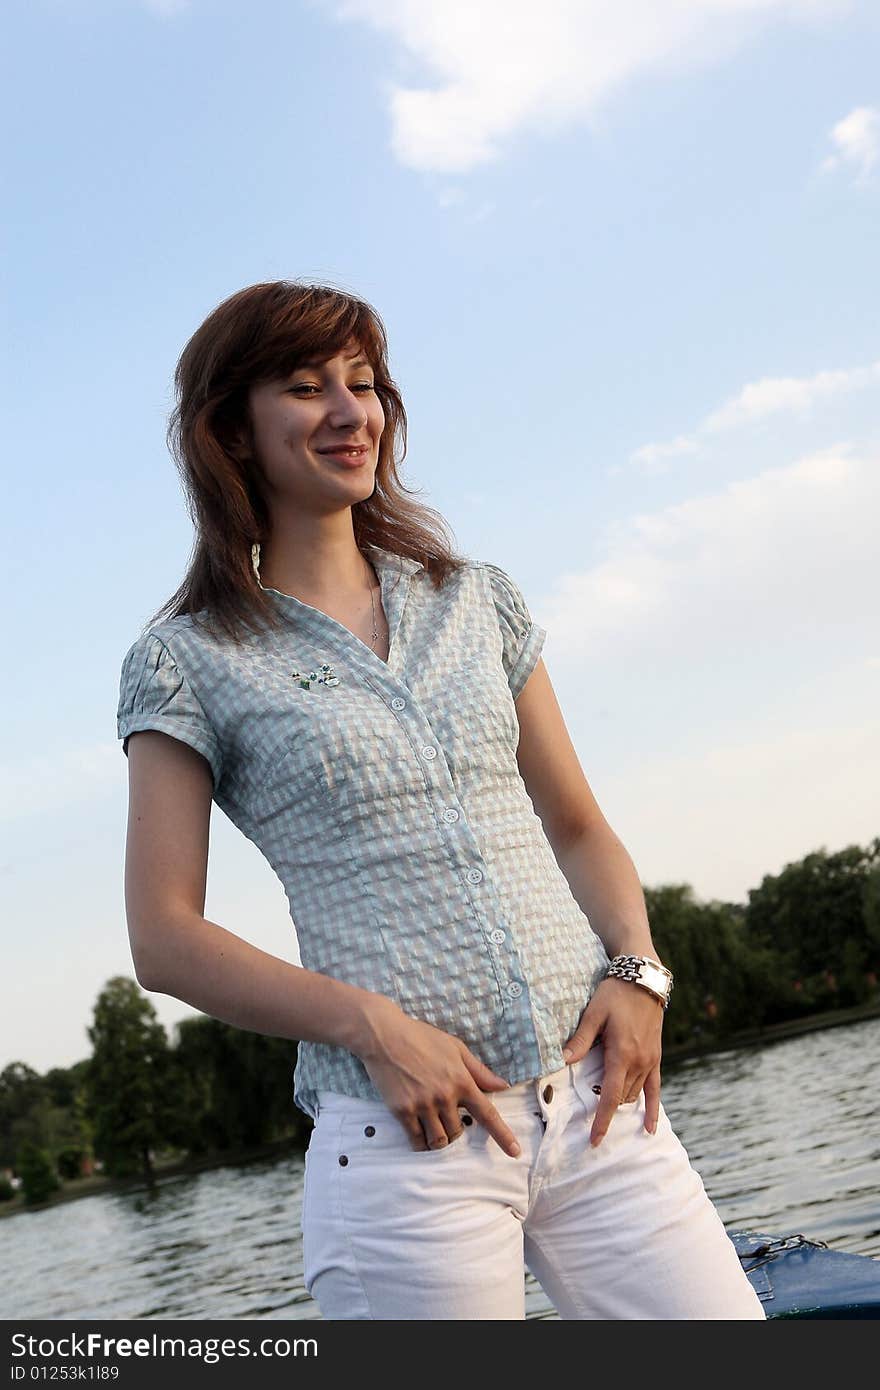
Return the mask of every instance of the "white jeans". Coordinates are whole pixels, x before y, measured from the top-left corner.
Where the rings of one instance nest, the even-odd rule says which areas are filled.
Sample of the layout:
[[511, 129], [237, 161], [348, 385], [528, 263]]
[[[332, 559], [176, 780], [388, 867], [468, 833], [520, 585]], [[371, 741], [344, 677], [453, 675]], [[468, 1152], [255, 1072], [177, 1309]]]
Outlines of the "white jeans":
[[644, 1130], [645, 1096], [617, 1110], [599, 1147], [591, 1148], [588, 1135], [598, 1103], [604, 1063], [601, 1039], [582, 1060], [545, 1076], [488, 1095], [521, 1144], [519, 1157], [508, 1156], [483, 1126], [458, 1107], [466, 1125], [461, 1136], [442, 1149], [415, 1151], [402, 1124], [383, 1103], [319, 1091], [319, 1112], [307, 1152], [302, 1224], [305, 1284], [326, 1319], [402, 1320], [525, 1319], [524, 1264], [529, 1268], [563, 1319], [763, 1319], [766, 1315], [716, 1211], [661, 1105], [656, 1135]]

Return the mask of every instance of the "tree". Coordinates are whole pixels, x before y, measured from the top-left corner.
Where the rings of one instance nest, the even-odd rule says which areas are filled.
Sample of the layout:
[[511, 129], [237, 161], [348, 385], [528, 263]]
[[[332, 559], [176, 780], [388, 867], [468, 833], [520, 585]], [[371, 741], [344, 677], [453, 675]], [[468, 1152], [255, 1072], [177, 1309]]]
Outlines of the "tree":
[[22, 1181], [22, 1189], [27, 1206], [45, 1202], [60, 1186], [49, 1153], [31, 1142], [26, 1142], [21, 1149], [16, 1166]]
[[878, 924], [880, 853], [880, 839], [875, 839], [865, 850], [855, 844], [831, 855], [824, 849], [808, 854], [803, 860], [786, 865], [779, 874], [765, 876], [759, 888], [750, 890], [746, 918], [749, 936], [755, 944], [777, 952], [784, 975], [801, 979], [814, 1007], [835, 1006], [858, 1002], [863, 995], [864, 974], [880, 965], [880, 928]]
[[14, 1167], [17, 1155], [28, 1141], [38, 1147], [50, 1147], [48, 1119], [49, 1100], [43, 1080], [38, 1073], [24, 1062], [16, 1061], [7, 1065], [0, 1074], [0, 1167]]
[[152, 1005], [133, 980], [119, 975], [108, 981], [95, 1004], [93, 1025], [87, 1030], [94, 1049], [87, 1073], [87, 1095], [94, 1132], [95, 1153], [104, 1161], [105, 1172], [112, 1176], [126, 1176], [140, 1169], [148, 1186], [156, 1184], [150, 1150], [166, 1141], [171, 1107], [169, 1081], [171, 1068], [167, 1037]]
[[292, 1073], [296, 1054], [293, 1042], [236, 1028], [206, 1015], [179, 1021], [174, 1057], [181, 1108], [178, 1142], [192, 1153], [258, 1146], [279, 1137], [306, 1133], [299, 1112], [292, 1104]]
[[688, 1042], [697, 1034], [719, 1037], [762, 1022], [774, 996], [776, 973], [768, 966], [768, 953], [748, 942], [744, 924], [744, 908], [719, 901], [699, 903], [690, 885], [680, 884], [644, 889], [652, 936], [662, 959], [674, 973], [674, 983], [663, 1035], [670, 1043]]

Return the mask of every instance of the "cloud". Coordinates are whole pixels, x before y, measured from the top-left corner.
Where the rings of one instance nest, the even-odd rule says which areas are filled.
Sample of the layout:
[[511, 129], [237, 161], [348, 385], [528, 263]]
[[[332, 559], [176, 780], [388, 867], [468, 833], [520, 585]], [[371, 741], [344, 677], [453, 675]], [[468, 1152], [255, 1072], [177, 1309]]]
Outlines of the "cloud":
[[827, 157], [821, 166], [823, 171], [830, 172], [842, 167], [847, 167], [856, 171], [856, 184], [863, 184], [869, 181], [872, 171], [880, 156], [880, 111], [877, 107], [861, 106], [854, 109], [833, 127], [829, 137], [835, 148], [835, 153]]
[[601, 536], [598, 563], [566, 574], [531, 608], [548, 633], [546, 662], [583, 767], [604, 812], [633, 857], [644, 883], [688, 881], [702, 894], [739, 898], [769, 872], [823, 844], [865, 843], [879, 832], [876, 795], [880, 777], [880, 671], [876, 635], [876, 595], [880, 590], [880, 554], [876, 542], [876, 518], [880, 510], [880, 454], [842, 444], [702, 496], [624, 519]]
[[876, 630], [876, 593], [880, 591], [880, 551], [876, 544], [876, 517], [880, 511], [880, 456], [858, 453], [853, 445], [840, 444], [704, 496], [692, 498], [651, 513], [635, 515], [610, 527], [603, 541], [606, 558], [585, 572], [563, 575], [555, 594], [545, 602], [541, 613], [563, 665], [594, 667], [596, 659], [637, 666], [670, 651], [676, 663], [728, 660], [737, 653], [780, 652], [787, 641], [826, 630], [840, 632], [861, 623], [867, 633]]
[[639, 76], [656, 73], [676, 74], [726, 58], [772, 20], [806, 21], [831, 18], [850, 10], [850, 0], [664, 0], [627, 0], [544, 0], [539, 6], [529, 0], [447, 0], [435, 6], [423, 0], [317, 0], [340, 20], [362, 22], [393, 36], [407, 69], [425, 73], [424, 80], [388, 85], [394, 155], [406, 167], [443, 174], [468, 172], [498, 158], [511, 137], [530, 130], [546, 134], [589, 120], [610, 96]]
[[630, 461], [645, 472], [657, 472], [665, 469], [667, 459], [685, 454], [696, 454], [709, 437], [758, 423], [774, 415], [787, 414], [808, 415], [815, 406], [839, 396], [880, 384], [880, 360], [863, 367], [821, 371], [808, 378], [767, 377], [747, 384], [735, 395], [706, 417], [691, 435], [680, 435], [668, 443], [656, 442], [641, 446], [631, 454]]
[[664, 471], [666, 467], [666, 459], [699, 452], [699, 443], [695, 437], [680, 435], [671, 441], [663, 443], [650, 443], [635, 450], [630, 459], [646, 472]]

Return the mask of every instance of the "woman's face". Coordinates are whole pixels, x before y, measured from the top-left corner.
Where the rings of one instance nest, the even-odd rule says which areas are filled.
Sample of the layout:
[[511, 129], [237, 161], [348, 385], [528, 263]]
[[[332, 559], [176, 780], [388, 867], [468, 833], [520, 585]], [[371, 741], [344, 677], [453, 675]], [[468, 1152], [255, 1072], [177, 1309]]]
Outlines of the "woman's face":
[[[369, 498], [374, 489], [380, 437], [385, 426], [385, 414], [373, 387], [374, 371], [359, 345], [350, 342], [343, 351], [324, 363], [298, 367], [290, 376], [253, 385], [248, 396], [255, 446], [271, 499], [293, 501], [299, 509], [326, 512]], [[339, 451], [353, 448], [360, 450], [354, 454]]]

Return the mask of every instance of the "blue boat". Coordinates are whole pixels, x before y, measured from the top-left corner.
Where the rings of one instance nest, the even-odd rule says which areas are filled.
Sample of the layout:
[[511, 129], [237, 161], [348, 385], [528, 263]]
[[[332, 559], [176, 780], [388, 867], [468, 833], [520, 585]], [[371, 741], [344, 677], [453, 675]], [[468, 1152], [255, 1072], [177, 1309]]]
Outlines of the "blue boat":
[[773, 1237], [751, 1231], [728, 1231], [745, 1271], [762, 1302], [767, 1318], [841, 1319], [880, 1319], [880, 1260], [867, 1256], [831, 1250], [825, 1242], [810, 1240], [801, 1234]]

